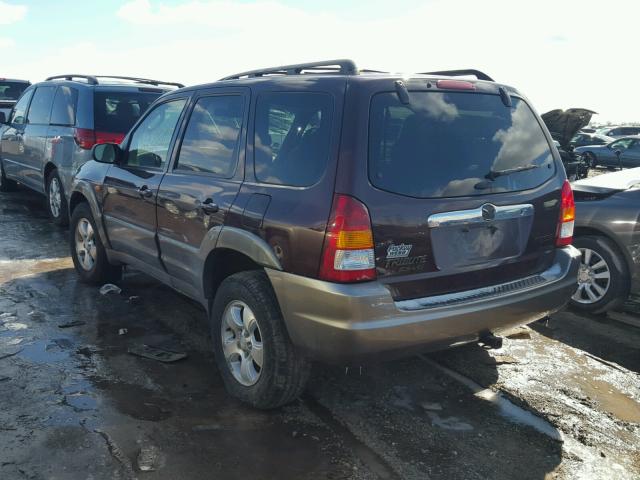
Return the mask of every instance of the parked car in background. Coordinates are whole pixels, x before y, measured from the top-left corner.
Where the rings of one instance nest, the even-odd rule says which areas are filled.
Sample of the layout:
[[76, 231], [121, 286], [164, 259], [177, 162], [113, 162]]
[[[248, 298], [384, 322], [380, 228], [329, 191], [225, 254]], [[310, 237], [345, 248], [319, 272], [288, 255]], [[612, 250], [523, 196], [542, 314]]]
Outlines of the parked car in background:
[[615, 138], [593, 133], [578, 133], [572, 137], [569, 143], [570, 147], [576, 147], [594, 145], [605, 145], [610, 143], [615, 140]]
[[574, 308], [594, 313], [603, 313], [616, 307], [626, 300], [630, 292], [640, 292], [640, 224], [638, 219], [640, 210], [640, 167], [619, 172], [614, 172], [574, 182], [573, 186], [576, 205], [576, 218], [574, 244], [581, 252], [581, 264], [578, 276], [578, 288], [572, 297], [571, 304]]
[[557, 143], [557, 147], [568, 178], [572, 180], [588, 177], [589, 166], [581, 157], [577, 156], [573, 153], [573, 146], [570, 142], [582, 128], [590, 122], [592, 115], [596, 113], [590, 110], [581, 108], [573, 108], [565, 110], [558, 109], [547, 112], [541, 116], [552, 137]]
[[27, 80], [23, 80], [0, 78], [0, 113], [3, 113], [7, 119], [10, 112], [13, 107], [26, 88], [32, 84]]
[[610, 137], [617, 138], [629, 136], [640, 135], [640, 126], [608, 126], [597, 130], [596, 133]]
[[582, 133], [596, 133], [596, 128], [592, 127], [584, 127], [580, 129], [581, 134]]
[[[156, 101], [120, 145], [108, 144], [94, 146], [94, 160], [84, 164], [76, 175], [70, 199], [71, 221], [70, 248], [75, 268], [83, 281], [99, 284], [117, 278], [128, 263], [197, 300], [208, 309], [215, 357], [227, 389], [232, 395], [258, 408], [273, 408], [295, 399], [305, 386], [311, 360], [346, 362], [388, 358], [478, 341], [497, 347], [501, 330], [532, 322], [564, 306], [575, 289], [579, 254], [572, 246], [574, 199], [550, 136], [521, 94], [477, 71], [434, 72], [407, 78], [395, 74], [359, 72], [352, 60], [343, 60], [279, 67], [237, 74], [211, 84], [177, 90]], [[482, 79], [475, 81], [452, 78], [471, 73]]]
[[606, 145], [594, 145], [578, 147], [574, 148], [575, 153], [580, 155], [590, 167], [602, 166], [612, 168], [631, 168], [640, 166], [640, 136], [633, 136], [617, 139]]
[[107, 142], [120, 142], [126, 133], [153, 101], [172, 87], [183, 86], [175, 83], [125, 77], [109, 77], [82, 75], [62, 75], [49, 78], [26, 89], [12, 110], [0, 137], [0, 190], [10, 190], [19, 182], [36, 191], [46, 195], [48, 212], [55, 223], [62, 225], [68, 223], [67, 193], [70, 188], [73, 173], [90, 158], [93, 144]]

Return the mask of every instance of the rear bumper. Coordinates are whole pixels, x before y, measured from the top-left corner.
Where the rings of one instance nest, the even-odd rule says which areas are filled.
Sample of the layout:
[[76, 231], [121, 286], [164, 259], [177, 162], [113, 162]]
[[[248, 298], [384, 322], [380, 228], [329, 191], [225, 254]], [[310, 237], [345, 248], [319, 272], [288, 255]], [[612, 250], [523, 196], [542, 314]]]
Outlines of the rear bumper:
[[353, 360], [385, 352], [385, 358], [410, 354], [416, 351], [436, 350], [477, 340], [481, 333], [489, 331], [499, 333], [504, 329], [533, 322], [563, 307], [576, 289], [580, 252], [572, 247], [557, 249], [553, 265], [547, 270], [537, 275], [506, 284], [447, 295], [395, 302], [386, 287], [378, 282], [355, 284], [335, 284], [268, 269], [268, 274], [278, 298], [289, 334], [294, 344], [313, 358], [332, 362]]

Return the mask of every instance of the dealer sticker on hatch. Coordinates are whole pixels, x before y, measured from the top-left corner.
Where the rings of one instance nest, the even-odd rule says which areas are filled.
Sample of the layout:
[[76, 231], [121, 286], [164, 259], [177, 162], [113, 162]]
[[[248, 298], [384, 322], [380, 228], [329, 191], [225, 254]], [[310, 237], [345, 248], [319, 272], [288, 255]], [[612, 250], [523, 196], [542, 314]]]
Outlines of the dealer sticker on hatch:
[[388, 247], [387, 254], [387, 259], [403, 258], [408, 256], [413, 246], [413, 245], [402, 244], [396, 245], [393, 244]]

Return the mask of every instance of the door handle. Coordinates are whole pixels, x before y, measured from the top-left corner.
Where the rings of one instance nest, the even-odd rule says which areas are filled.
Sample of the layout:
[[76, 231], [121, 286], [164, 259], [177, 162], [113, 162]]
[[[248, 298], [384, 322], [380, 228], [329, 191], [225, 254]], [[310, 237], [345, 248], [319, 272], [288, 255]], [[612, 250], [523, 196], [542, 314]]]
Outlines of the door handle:
[[208, 215], [216, 213], [220, 210], [218, 205], [214, 203], [212, 198], [206, 198], [203, 203], [199, 206], [203, 212], [204, 213]]
[[138, 191], [139, 195], [144, 198], [149, 198], [153, 196], [153, 191], [146, 185], [142, 185], [144, 186], [139, 187], [137, 191]]

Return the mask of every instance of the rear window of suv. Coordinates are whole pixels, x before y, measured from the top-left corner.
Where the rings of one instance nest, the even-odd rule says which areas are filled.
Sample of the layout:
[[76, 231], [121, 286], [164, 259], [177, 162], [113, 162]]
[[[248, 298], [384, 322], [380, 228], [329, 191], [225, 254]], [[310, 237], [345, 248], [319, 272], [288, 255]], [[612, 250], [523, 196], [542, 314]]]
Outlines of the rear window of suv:
[[542, 184], [555, 174], [555, 166], [549, 144], [537, 119], [526, 103], [520, 99], [512, 98], [512, 107], [506, 107], [498, 95], [458, 92], [410, 92], [410, 105], [402, 104], [395, 93], [381, 93], [373, 96], [370, 113], [369, 156], [369, 180], [378, 188], [403, 195], [422, 198], [469, 196], [530, 189]]
[[146, 110], [161, 94], [153, 92], [123, 92], [113, 91], [109, 92], [99, 91], [94, 92], [94, 129], [98, 131], [117, 133], [127, 133], [134, 124]]

